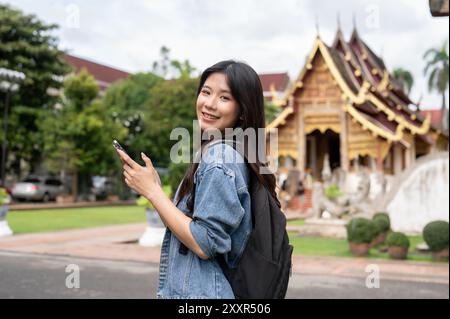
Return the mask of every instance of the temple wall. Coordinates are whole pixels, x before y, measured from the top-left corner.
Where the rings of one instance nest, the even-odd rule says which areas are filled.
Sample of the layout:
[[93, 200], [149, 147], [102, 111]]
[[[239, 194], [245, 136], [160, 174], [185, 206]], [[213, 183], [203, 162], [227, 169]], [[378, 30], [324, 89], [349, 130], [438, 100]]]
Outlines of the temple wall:
[[388, 198], [386, 208], [390, 216], [393, 231], [400, 231], [410, 233], [421, 233], [425, 225], [431, 221], [440, 220], [449, 221], [449, 160], [448, 153], [438, 156], [430, 155], [420, 159], [417, 163], [403, 174], [398, 177], [397, 185], [392, 190], [393, 194]]

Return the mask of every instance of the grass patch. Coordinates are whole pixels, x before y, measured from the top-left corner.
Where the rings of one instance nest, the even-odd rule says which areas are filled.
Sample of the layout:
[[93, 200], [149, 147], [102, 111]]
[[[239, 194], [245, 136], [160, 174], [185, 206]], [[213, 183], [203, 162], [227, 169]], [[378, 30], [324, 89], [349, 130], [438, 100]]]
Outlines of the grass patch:
[[7, 216], [8, 224], [15, 234], [31, 233], [87, 228], [123, 224], [146, 222], [146, 218], [145, 209], [137, 206], [111, 206], [113, 207], [77, 208], [56, 209], [42, 210], [18, 211], [10, 211]]
[[304, 219], [295, 219], [297, 220], [292, 220], [287, 222], [287, 225], [290, 226], [300, 226], [304, 225], [305, 222]]
[[[354, 257], [349, 250], [347, 239], [337, 239], [314, 237], [300, 237], [295, 233], [289, 232], [290, 243], [294, 246], [294, 255], [317, 256], [326, 256], [349, 257]], [[423, 242], [422, 236], [407, 236], [410, 240], [410, 246], [408, 256], [408, 260], [417, 261], [432, 261], [431, 254], [427, 254], [419, 253], [415, 250], [417, 245]], [[375, 247], [370, 250], [368, 258], [385, 259], [390, 259], [390, 258], [387, 252], [381, 252]]]

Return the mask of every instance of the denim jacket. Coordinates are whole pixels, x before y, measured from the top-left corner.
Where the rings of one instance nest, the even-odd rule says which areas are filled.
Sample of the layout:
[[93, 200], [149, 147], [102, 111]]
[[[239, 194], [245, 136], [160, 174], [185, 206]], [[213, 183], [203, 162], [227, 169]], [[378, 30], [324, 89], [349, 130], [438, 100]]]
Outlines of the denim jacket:
[[[241, 155], [229, 145], [218, 143], [209, 146], [201, 160], [194, 176], [195, 190], [195, 200], [193, 212], [193, 219], [190, 225], [191, 232], [198, 245], [209, 258], [205, 261], [189, 250], [186, 255], [179, 252], [180, 242], [167, 228], [161, 249], [159, 276], [158, 298], [193, 298], [197, 299], [208, 298], [212, 299], [221, 298], [234, 299], [234, 294], [218, 263], [215, 258], [217, 254], [223, 254], [225, 260], [229, 267], [235, 267], [241, 256], [248, 240], [252, 228], [252, 224], [250, 195], [248, 190], [249, 180], [249, 171]], [[190, 211], [186, 207], [187, 195], [176, 206], [186, 214]], [[178, 196], [178, 189], [174, 198]]]

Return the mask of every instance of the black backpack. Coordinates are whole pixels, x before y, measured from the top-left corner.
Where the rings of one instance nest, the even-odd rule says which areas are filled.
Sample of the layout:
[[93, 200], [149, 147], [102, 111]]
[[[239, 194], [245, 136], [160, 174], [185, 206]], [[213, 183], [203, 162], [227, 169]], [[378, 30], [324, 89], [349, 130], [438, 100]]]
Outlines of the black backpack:
[[[236, 299], [285, 299], [292, 268], [292, 258], [293, 246], [289, 244], [289, 240], [286, 228], [286, 217], [271, 194], [259, 181], [252, 169], [247, 163], [250, 173], [250, 183], [249, 191], [251, 198], [252, 224], [253, 228], [241, 258], [235, 268], [229, 268], [222, 255], [215, 256], [231, 286]], [[181, 244], [179, 252], [183, 254], [187, 254], [187, 247]]]
[[290, 245], [288, 235], [286, 229], [286, 218], [275, 200], [270, 193], [258, 180], [254, 172], [250, 169], [251, 174], [250, 183], [251, 209], [252, 213], [253, 229], [241, 258], [236, 268], [229, 268], [225, 262], [223, 256], [219, 256], [218, 260], [225, 275], [230, 284], [237, 299], [282, 299], [285, 297], [291, 272], [293, 246]]

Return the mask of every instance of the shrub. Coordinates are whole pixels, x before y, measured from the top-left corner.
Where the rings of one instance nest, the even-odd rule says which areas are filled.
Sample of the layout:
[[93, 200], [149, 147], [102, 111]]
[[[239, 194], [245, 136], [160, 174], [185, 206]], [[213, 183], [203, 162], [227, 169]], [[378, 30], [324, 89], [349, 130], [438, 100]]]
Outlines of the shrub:
[[9, 195], [6, 190], [6, 189], [0, 187], [0, 205], [8, 204], [10, 199], [9, 196]]
[[339, 197], [344, 194], [340, 191], [340, 190], [338, 186], [334, 184], [333, 184], [329, 186], [325, 189], [325, 195], [330, 199], [335, 199]]
[[[385, 220], [388, 226], [384, 226], [385, 231], [389, 231], [390, 227], [390, 218], [388, 214], [384, 212], [377, 212], [372, 218], [372, 220], [376, 220], [381, 219]], [[387, 230], [386, 228], [387, 227]]]
[[372, 221], [373, 221], [374, 224], [376, 229], [376, 233], [379, 234], [383, 233], [388, 232], [390, 228], [390, 224], [389, 220], [384, 217], [380, 216], [378, 217], [374, 217]]
[[386, 241], [386, 244], [390, 247], [394, 246], [398, 247], [402, 247], [408, 249], [410, 245], [410, 242], [407, 236], [404, 234], [400, 232], [393, 232], [389, 234]]
[[428, 223], [425, 227], [423, 231], [423, 237], [432, 252], [440, 251], [449, 247], [449, 223], [445, 221], [435, 221]]
[[347, 240], [354, 243], [371, 243], [376, 234], [375, 225], [371, 220], [364, 218], [353, 218], [348, 222], [347, 226]]

